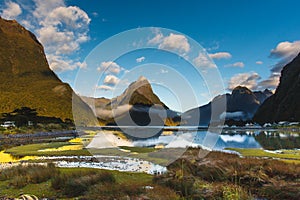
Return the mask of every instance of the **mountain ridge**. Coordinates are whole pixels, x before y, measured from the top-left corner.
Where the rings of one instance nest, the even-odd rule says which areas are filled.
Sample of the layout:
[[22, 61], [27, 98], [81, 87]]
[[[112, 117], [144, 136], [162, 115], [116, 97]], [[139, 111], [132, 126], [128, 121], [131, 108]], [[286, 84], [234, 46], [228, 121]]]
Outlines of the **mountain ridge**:
[[[246, 87], [242, 86], [238, 86], [233, 89], [231, 94], [228, 93], [216, 96], [212, 101], [207, 104], [187, 111], [182, 114], [182, 118], [185, 124], [192, 125], [208, 126], [211, 122], [212, 108], [212, 104], [217, 107], [222, 106], [224, 101], [226, 102], [226, 108], [221, 108], [217, 109], [214, 114], [219, 117], [219, 120], [225, 119], [225, 124], [227, 120], [240, 121], [250, 121], [258, 108], [266, 99], [272, 95], [272, 91], [268, 90], [263, 91], [265, 92], [257, 91], [252, 92], [252, 91]], [[223, 112], [226, 109], [226, 113]]]
[[[63, 120], [69, 119], [74, 120], [73, 114], [82, 115], [84, 119], [84, 123], [92, 123], [92, 113], [89, 107], [76, 95], [68, 84], [62, 82], [57, 76], [49, 67], [43, 47], [34, 35], [34, 34], [27, 30], [16, 21], [14, 20], [7, 20], [0, 18], [0, 77], [1, 81], [0, 86], [0, 113], [6, 113], [23, 107], [27, 107], [36, 110], [40, 116], [53, 117], [59, 118]], [[73, 100], [74, 106], [72, 110], [72, 101]]]

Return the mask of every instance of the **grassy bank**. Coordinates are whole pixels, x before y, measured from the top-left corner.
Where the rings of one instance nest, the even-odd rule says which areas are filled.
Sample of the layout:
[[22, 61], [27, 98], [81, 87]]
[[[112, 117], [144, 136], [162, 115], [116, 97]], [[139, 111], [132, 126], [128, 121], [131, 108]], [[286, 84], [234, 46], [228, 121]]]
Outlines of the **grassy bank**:
[[288, 163], [277, 160], [250, 158], [241, 158], [237, 155], [218, 152], [211, 152], [205, 158], [198, 157], [200, 149], [189, 149], [182, 157], [168, 167], [168, 173], [154, 178], [154, 182], [161, 185], [166, 186], [180, 193], [185, 199], [237, 199], [252, 199], [256, 198], [263, 199], [290, 199], [296, 200], [300, 199], [300, 164]]
[[285, 162], [296, 163], [300, 164], [300, 150], [289, 150], [271, 151], [266, 151], [262, 149], [252, 149], [234, 148], [226, 148], [229, 150], [235, 151], [241, 154], [242, 156], [247, 157], [257, 157], [262, 158], [279, 159], [285, 161]]
[[[67, 142], [57, 142], [47, 143], [31, 144], [13, 147], [5, 150], [5, 152], [17, 158], [19, 157], [32, 156], [87, 156], [96, 155], [119, 156], [124, 156], [142, 159], [148, 161], [153, 162], [159, 164], [164, 164], [168, 162], [168, 159], [154, 155], [152, 154], [158, 150], [153, 148], [133, 147], [107, 148], [99, 149], [86, 149], [77, 142], [74, 142], [74, 140], [71, 140]], [[1, 163], [1, 157], [0, 160]]]
[[[159, 199], [164, 196], [166, 200], [177, 199], [179, 198], [174, 191], [162, 186], [153, 184], [151, 175], [140, 173], [129, 173], [94, 169], [62, 168], [56, 168], [52, 164], [48, 165], [42, 165], [18, 166], [1, 171], [0, 180], [0, 197], [11, 198], [15, 198], [23, 194], [29, 194], [37, 196], [39, 198], [72, 199], [76, 198], [91, 199], [123, 199], [128, 197], [133, 198], [147, 196], [152, 199]], [[147, 189], [146, 185], [149, 187], [154, 189]]]
[[159, 176], [153, 176], [141, 173], [130, 173], [95, 169], [73, 168], [56, 168], [52, 165], [34, 165], [31, 167], [24, 165], [7, 169], [0, 172], [0, 197], [15, 197], [21, 194], [33, 194], [40, 198], [44, 197], [62, 199], [72, 199], [76, 198], [89, 199], [125, 199], [129, 197], [131, 199], [177, 199], [185, 200], [198, 199], [223, 199], [232, 200], [261, 198], [262, 199], [288, 199], [295, 200], [300, 198], [300, 164], [288, 163], [277, 160], [250, 158], [241, 158], [237, 155], [218, 152], [211, 152], [203, 158], [198, 156], [203, 150], [190, 148], [186, 151], [184, 155], [169, 166], [167, 173]]
[[[63, 147], [68, 146], [75, 145], [73, 146], [78, 145], [68, 142], [55, 142], [51, 143], [47, 143], [33, 144], [19, 146], [11, 148], [6, 150], [5, 153], [8, 153], [15, 157], [32, 156], [67, 156], [92, 155], [85, 149], [72, 150], [68, 149], [64, 150]], [[56, 151], [54, 151], [50, 149], [59, 149]], [[63, 148], [60, 151], [59, 148]]]

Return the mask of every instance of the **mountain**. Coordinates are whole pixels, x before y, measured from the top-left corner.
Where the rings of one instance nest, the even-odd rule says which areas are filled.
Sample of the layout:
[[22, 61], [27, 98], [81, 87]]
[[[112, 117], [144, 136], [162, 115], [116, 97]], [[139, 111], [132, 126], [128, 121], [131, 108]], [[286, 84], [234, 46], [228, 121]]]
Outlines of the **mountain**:
[[[36, 110], [38, 115], [42, 116], [59, 118], [62, 120], [73, 119], [73, 113], [80, 117], [76, 120], [82, 120], [83, 123], [91, 123], [93, 118], [91, 109], [75, 94], [68, 84], [62, 82], [49, 67], [44, 51], [43, 47], [34, 35], [19, 24], [14, 20], [5, 20], [0, 17], [0, 92], [0, 114], [10, 112], [25, 107]], [[72, 97], [74, 97], [74, 110], [72, 110]]]
[[[228, 93], [223, 95], [219, 95], [213, 99], [210, 103], [200, 107], [192, 109], [182, 114], [182, 119], [189, 125], [197, 125], [206, 126], [211, 123], [212, 105], [216, 106], [216, 119], [225, 119], [225, 121], [244, 121], [251, 120], [254, 114], [258, 108], [266, 99], [272, 95], [272, 93], [269, 89], [262, 92], [258, 91], [253, 92], [246, 87], [238, 86], [234, 88], [231, 94]], [[226, 103], [226, 113], [224, 113], [224, 108], [221, 107], [224, 100]], [[199, 119], [200, 115], [200, 120], [195, 121], [195, 119]]]
[[262, 124], [268, 122], [291, 121], [289, 122], [296, 121], [300, 121], [300, 53], [293, 60], [282, 69], [281, 73], [280, 82], [276, 90], [275, 94], [265, 101], [257, 111], [254, 117], [254, 121]]
[[169, 108], [165, 105], [165, 104], [161, 102], [159, 98], [155, 95], [149, 82], [144, 76], [140, 76], [138, 80], [130, 84], [126, 90], [119, 96], [115, 98], [113, 98], [109, 104], [107, 104], [108, 107], [115, 108], [120, 106], [129, 104], [130, 105], [141, 105], [148, 106], [159, 105], [167, 109]]
[[172, 125], [180, 122], [180, 118], [178, 113], [171, 110], [163, 103], [153, 91], [150, 83], [145, 77], [141, 76], [138, 80], [130, 84], [126, 90], [120, 95], [110, 100], [103, 98], [98, 98], [82, 97], [85, 102], [89, 104], [91, 108], [92, 108], [102, 124], [113, 125], [117, 124], [123, 126], [145, 126], [149, 125], [154, 126], [161, 126], [165, 124]]

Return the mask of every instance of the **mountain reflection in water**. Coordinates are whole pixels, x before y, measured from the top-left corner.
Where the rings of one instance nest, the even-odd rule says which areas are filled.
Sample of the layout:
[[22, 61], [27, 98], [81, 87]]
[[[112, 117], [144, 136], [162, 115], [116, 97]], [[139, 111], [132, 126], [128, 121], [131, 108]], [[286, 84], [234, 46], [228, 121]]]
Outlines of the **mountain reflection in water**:
[[196, 146], [200, 146], [204, 148], [209, 148], [215, 150], [222, 150], [228, 148], [261, 148], [270, 150], [283, 149], [296, 149], [300, 148], [300, 132], [285, 132], [274, 130], [269, 131], [255, 130], [228, 130], [224, 131], [219, 135], [215, 134], [217, 138], [215, 141], [214, 139], [211, 145], [207, 143], [209, 137], [214, 134], [203, 130], [199, 131], [173, 131], [173, 133], [163, 134], [158, 137], [141, 140], [133, 140], [133, 146], [145, 147], [149, 147], [153, 146], [162, 145], [166, 147], [177, 147]]

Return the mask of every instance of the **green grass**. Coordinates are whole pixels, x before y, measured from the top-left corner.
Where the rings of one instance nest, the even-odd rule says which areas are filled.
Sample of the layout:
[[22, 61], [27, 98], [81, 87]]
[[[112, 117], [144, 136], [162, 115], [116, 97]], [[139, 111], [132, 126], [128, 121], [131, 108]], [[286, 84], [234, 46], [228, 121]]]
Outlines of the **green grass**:
[[[61, 194], [54, 190], [51, 186], [51, 180], [37, 184], [29, 184], [22, 188], [18, 189], [13, 187], [9, 187], [9, 183], [10, 179], [5, 181], [0, 181], [0, 197], [4, 196], [8, 197], [15, 198], [23, 194], [28, 194], [35, 195], [40, 198], [45, 197], [55, 197], [61, 199], [65, 198]], [[152, 182], [152, 176], [147, 174], [141, 173], [131, 173], [115, 171], [97, 169], [79, 168], [58, 168], [59, 172], [63, 174], [72, 174], [77, 173], [79, 174], [83, 172], [87, 174], [91, 172], [99, 173], [106, 172], [112, 173], [116, 180], [116, 183], [121, 184], [125, 183], [127, 184], [131, 184], [150, 185]]]
[[19, 196], [22, 194], [32, 194], [36, 195], [41, 198], [42, 197], [56, 196], [56, 192], [55, 191], [50, 189], [51, 184], [50, 181], [45, 182], [38, 184], [29, 184], [23, 188], [20, 189], [8, 187], [9, 181], [0, 181], [0, 195], [3, 196], [12, 197], [14, 198]]
[[13, 156], [21, 156], [19, 157], [28, 156], [63, 156], [82, 155], [92, 155], [85, 149], [78, 150], [58, 151], [38, 151], [45, 149], [62, 147], [68, 145], [72, 145], [72, 143], [66, 142], [54, 142], [52, 143], [46, 143], [32, 144], [19, 146], [11, 148], [6, 150], [5, 153], [9, 153]]
[[142, 173], [121, 172], [120, 171], [110, 170], [95, 169], [89, 168], [59, 168], [59, 169], [62, 173], [69, 174], [79, 172], [84, 170], [86, 172], [103, 172], [107, 171], [111, 173], [115, 176], [116, 180], [116, 182], [121, 183], [125, 183], [132, 182], [144, 184], [150, 184], [152, 181], [153, 176], [148, 174]]
[[153, 152], [158, 150], [152, 147], [132, 147], [124, 146], [120, 146], [121, 149], [130, 150], [128, 151], [139, 153], [148, 153]]
[[277, 159], [281, 159], [284, 161], [299, 163], [300, 163], [300, 150], [282, 150], [282, 153], [273, 153], [267, 152], [262, 149], [252, 149], [234, 148], [227, 148], [228, 150], [232, 150], [240, 153], [242, 156], [247, 157], [264, 157]]
[[[168, 160], [160, 157], [155, 157], [151, 155], [155, 150], [154, 148], [132, 147], [120, 147], [123, 149], [130, 150], [131, 152], [124, 152], [117, 148], [90, 149], [85, 149], [85, 148], [78, 150], [54, 151], [38, 151], [45, 149], [57, 148], [62, 147], [68, 145], [72, 145], [72, 143], [66, 142], [54, 142], [50, 143], [31, 144], [13, 147], [4, 151], [16, 157], [33, 156], [85, 156], [96, 155], [119, 156], [124, 156], [141, 159], [159, 164], [164, 164], [168, 163]], [[132, 152], [136, 152], [137, 154], [133, 154]]]

